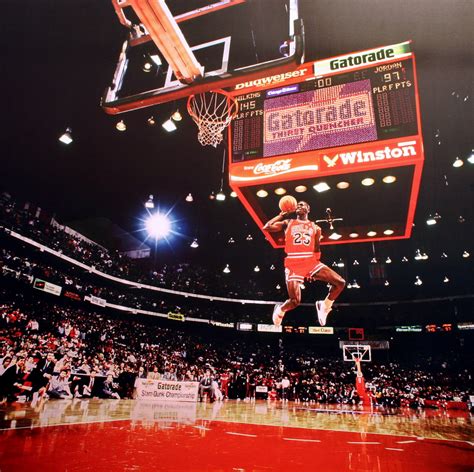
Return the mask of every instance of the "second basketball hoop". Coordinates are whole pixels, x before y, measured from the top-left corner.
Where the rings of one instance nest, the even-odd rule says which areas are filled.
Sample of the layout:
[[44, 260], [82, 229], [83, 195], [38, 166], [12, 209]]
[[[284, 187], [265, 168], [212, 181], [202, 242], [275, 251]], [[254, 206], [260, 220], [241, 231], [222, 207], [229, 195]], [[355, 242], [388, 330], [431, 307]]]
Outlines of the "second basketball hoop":
[[238, 101], [224, 90], [219, 89], [212, 91], [189, 96], [187, 104], [187, 108], [190, 115], [198, 127], [198, 139], [202, 146], [211, 145], [215, 147], [222, 142], [224, 129], [229, 125], [231, 121], [236, 115], [238, 111]]

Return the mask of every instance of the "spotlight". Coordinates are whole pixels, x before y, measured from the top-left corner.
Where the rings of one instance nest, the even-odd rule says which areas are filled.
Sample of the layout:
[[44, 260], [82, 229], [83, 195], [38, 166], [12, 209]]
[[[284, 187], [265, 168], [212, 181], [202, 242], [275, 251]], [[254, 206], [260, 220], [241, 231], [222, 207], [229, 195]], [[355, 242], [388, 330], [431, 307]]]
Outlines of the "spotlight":
[[228, 241], [229, 244], [231, 244], [235, 243], [235, 241], [233, 237], [230, 237]]
[[275, 266], [273, 264], [270, 266], [270, 270], [275, 270]]
[[382, 179], [384, 183], [389, 184], [393, 183], [397, 180], [395, 176], [387, 175], [389, 176], [386, 176]]
[[312, 187], [318, 192], [321, 193], [330, 189], [330, 187], [327, 183], [323, 182], [321, 182], [317, 184]]
[[64, 133], [59, 137], [59, 141], [67, 145], [69, 145], [73, 140], [72, 136], [72, 132], [71, 128], [68, 127]]
[[219, 191], [216, 195], [216, 200], [220, 201], [224, 201], [226, 198], [225, 194], [224, 194], [221, 189], [221, 191]]
[[449, 281], [449, 279], [446, 275], [443, 280], [444, 283], [448, 283]]
[[337, 267], [341, 268], [344, 267], [345, 264], [344, 263], [341, 257], [337, 263]]
[[253, 239], [253, 238], [251, 234], [249, 234], [248, 236], [247, 234], [246, 240], [248, 241], [252, 241]]
[[260, 269], [258, 265], [254, 267], [254, 272], [259, 272], [260, 270]]
[[423, 257], [420, 250], [418, 248], [415, 253], [415, 255], [414, 259], [417, 260], [422, 260], [423, 258]]
[[464, 162], [458, 157], [456, 157], [456, 158], [452, 165], [453, 167], [458, 168], [462, 166], [463, 166]]
[[191, 248], [198, 248], [199, 246], [197, 239], [194, 239], [192, 243], [190, 245]]
[[391, 285], [390, 284], [388, 280], [385, 280], [385, 281], [384, 285], [387, 286]]
[[421, 286], [423, 282], [422, 281], [418, 275], [417, 274], [414, 284], [418, 286]]
[[373, 257], [370, 262], [373, 263], [377, 263], [377, 261], [376, 257]]
[[468, 258], [470, 255], [470, 253], [466, 251], [464, 251], [462, 255], [463, 258]]
[[385, 263], [390, 264], [392, 261], [390, 257], [387, 257]]
[[355, 265], [359, 265], [359, 262], [356, 260], [355, 259], [353, 263], [354, 267]]
[[363, 186], [370, 186], [374, 184], [375, 180], [372, 178], [366, 178], [361, 181], [361, 182]]
[[237, 193], [234, 191], [233, 190], [230, 194], [230, 195], [232, 198], [236, 198], [237, 197]]
[[367, 236], [372, 237], [376, 236], [377, 234], [377, 232], [373, 231], [369, 231], [367, 234]]
[[462, 224], [463, 223], [466, 221], [464, 217], [462, 215], [458, 217], [458, 222]]
[[145, 208], [152, 209], [154, 209], [154, 199], [153, 195], [150, 194], [148, 199], [145, 203]]
[[389, 236], [394, 234], [394, 231], [392, 229], [388, 229], [384, 231], [384, 235], [385, 235]]
[[281, 288], [281, 287], [278, 283], [276, 286], [277, 291], [278, 290], [282, 289]]
[[152, 63], [148, 60], [143, 63], [142, 70], [147, 73], [151, 72], [152, 68]]
[[306, 191], [307, 191], [307, 187], [303, 185], [299, 185], [295, 187], [295, 191], [298, 193], [302, 193]]
[[153, 116], [150, 116], [147, 120], [148, 125], [150, 126], [154, 126], [156, 123], [156, 122]]
[[169, 220], [165, 214], [155, 213], [149, 217], [146, 221], [146, 227], [148, 234], [156, 239], [162, 238], [167, 236], [171, 229], [171, 224]]
[[268, 196], [268, 192], [266, 190], [262, 189], [261, 189], [256, 192], [257, 197], [264, 198]]
[[167, 132], [171, 132], [176, 130], [177, 128], [174, 122], [170, 119], [167, 119], [162, 125], [162, 126]]
[[408, 260], [405, 255], [402, 259], [402, 262], [408, 262]]
[[122, 119], [121, 121], [117, 122], [116, 127], [117, 130], [122, 132], [126, 130], [127, 128], [125, 123]]
[[441, 258], [448, 258], [448, 256], [444, 251], [441, 256]]
[[360, 235], [358, 233], [354, 232], [352, 233], [350, 233], [349, 236], [351, 238], [356, 238]]
[[360, 289], [360, 286], [354, 278], [354, 280], [352, 284], [352, 288], [359, 289]]
[[182, 116], [179, 110], [176, 110], [171, 116], [172, 120], [176, 121], [180, 121], [182, 120]]
[[435, 225], [437, 222], [435, 218], [433, 216], [429, 215], [428, 219], [426, 220], [426, 224], [429, 225]]
[[193, 202], [193, 197], [191, 193], [188, 193], [188, 194], [185, 199], [186, 202]]
[[350, 185], [349, 182], [342, 181], [337, 183], [336, 187], [340, 189], [345, 189], [349, 188]]
[[280, 187], [276, 189], [275, 189], [274, 193], [277, 195], [284, 195], [286, 193], [286, 189], [285, 189], [281, 187]]
[[223, 272], [227, 274], [227, 273], [231, 273], [230, 272], [229, 264], [226, 264], [225, 269], [224, 267]]

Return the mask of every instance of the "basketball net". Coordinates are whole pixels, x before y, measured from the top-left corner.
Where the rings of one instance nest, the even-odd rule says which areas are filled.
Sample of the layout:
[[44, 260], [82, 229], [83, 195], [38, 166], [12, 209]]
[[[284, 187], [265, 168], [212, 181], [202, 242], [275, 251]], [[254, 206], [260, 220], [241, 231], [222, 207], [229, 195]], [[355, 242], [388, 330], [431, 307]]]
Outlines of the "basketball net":
[[222, 142], [224, 129], [229, 125], [231, 121], [236, 115], [238, 111], [238, 103], [236, 99], [222, 89], [189, 96], [187, 104], [187, 108], [190, 115], [196, 124], [199, 130], [198, 135], [198, 139], [202, 146], [211, 145], [215, 147]]

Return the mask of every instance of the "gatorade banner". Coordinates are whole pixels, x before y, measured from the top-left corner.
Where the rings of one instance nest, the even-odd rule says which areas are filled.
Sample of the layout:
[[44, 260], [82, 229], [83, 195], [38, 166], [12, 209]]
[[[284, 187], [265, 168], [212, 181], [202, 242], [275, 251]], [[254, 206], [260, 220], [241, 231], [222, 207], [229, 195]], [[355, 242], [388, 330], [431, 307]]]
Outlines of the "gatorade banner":
[[186, 382], [168, 381], [145, 379], [137, 379], [136, 385], [137, 399], [140, 400], [153, 400], [178, 402], [182, 401], [189, 402], [197, 402], [198, 398], [198, 394], [199, 382]]

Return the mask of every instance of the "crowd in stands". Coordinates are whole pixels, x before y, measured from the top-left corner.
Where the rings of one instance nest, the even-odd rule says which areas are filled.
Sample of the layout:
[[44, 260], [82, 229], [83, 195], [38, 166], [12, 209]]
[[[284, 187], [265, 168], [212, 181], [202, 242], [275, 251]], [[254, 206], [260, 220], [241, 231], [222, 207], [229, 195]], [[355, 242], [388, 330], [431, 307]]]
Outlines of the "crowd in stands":
[[[48, 399], [80, 397], [85, 398], [95, 397], [108, 399], [133, 398], [136, 378], [148, 378], [168, 380], [188, 380], [200, 382], [201, 397], [207, 390], [211, 399], [223, 397], [242, 400], [256, 398], [256, 386], [267, 386], [269, 398], [307, 402], [342, 404], [358, 404], [360, 399], [355, 388], [355, 373], [353, 365], [331, 357], [318, 355], [313, 348], [304, 346], [287, 349], [281, 344], [270, 345], [254, 340], [233, 339], [227, 343], [214, 334], [204, 336], [129, 319], [117, 319], [110, 315], [54, 303], [24, 293], [0, 290], [0, 396], [3, 401], [44, 401]], [[454, 356], [440, 361], [418, 359], [407, 367], [398, 362], [372, 363], [364, 365], [364, 375], [376, 405], [396, 407], [401, 405], [422, 406], [425, 400], [466, 401], [473, 394], [472, 365], [465, 365]]]
[[103, 247], [68, 232], [52, 218], [41, 217], [41, 212], [38, 216], [29, 208], [19, 208], [7, 194], [3, 194], [0, 198], [0, 226], [18, 233], [50, 248], [75, 259], [107, 274], [140, 283], [181, 291], [233, 298], [243, 298], [262, 299], [266, 297], [275, 295], [275, 287], [271, 286], [270, 293], [262, 291], [262, 286], [250, 277], [242, 281], [210, 269], [188, 263], [164, 264], [157, 268], [144, 270], [143, 266], [117, 251], [110, 251]]

